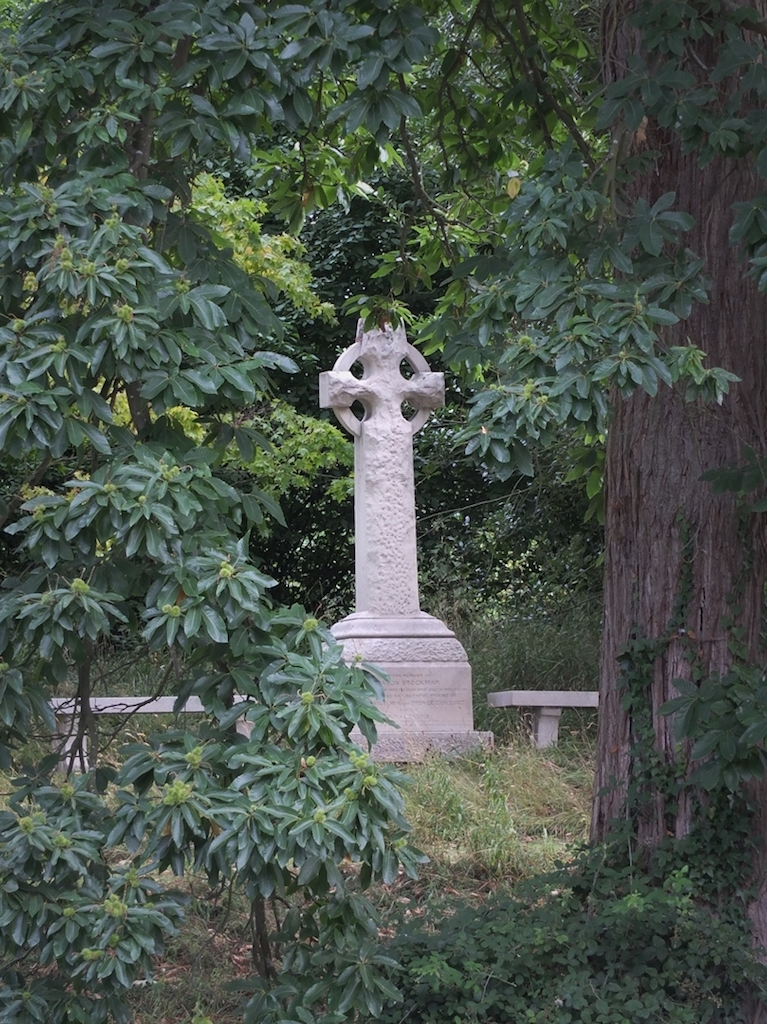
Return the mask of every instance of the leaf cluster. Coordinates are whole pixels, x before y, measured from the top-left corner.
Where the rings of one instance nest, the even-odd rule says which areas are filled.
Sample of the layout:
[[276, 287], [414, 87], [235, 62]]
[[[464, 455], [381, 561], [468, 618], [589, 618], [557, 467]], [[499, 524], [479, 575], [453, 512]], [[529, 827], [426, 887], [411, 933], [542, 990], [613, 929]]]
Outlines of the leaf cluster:
[[765, 696], [763, 674], [757, 666], [736, 664], [725, 676], [713, 675], [699, 683], [680, 679], [673, 682], [680, 695], [662, 705], [660, 713], [674, 716], [674, 732], [678, 740], [692, 740], [690, 760], [701, 762], [689, 778], [689, 783], [710, 791], [722, 786], [733, 793], [740, 789], [742, 783], [763, 776], [767, 765], [763, 744], [767, 734], [767, 700]]
[[[212, 884], [239, 886], [254, 906], [269, 898], [285, 908], [278, 941], [285, 943], [279, 986], [267, 985], [253, 1005], [268, 1008], [268, 1020], [291, 1019], [294, 1007], [319, 1005], [322, 1013], [374, 1010], [397, 993], [380, 973], [386, 961], [366, 953], [376, 928], [376, 912], [357, 891], [375, 881], [393, 882], [401, 869], [412, 875], [423, 857], [409, 845], [401, 791], [404, 777], [392, 767], [378, 765], [349, 738], [354, 726], [371, 743], [382, 716], [370, 699], [381, 694], [377, 679], [363, 666], [347, 667], [332, 636], [298, 611], [277, 613], [261, 650], [261, 671], [254, 675], [254, 662], [197, 681], [195, 686], [211, 716], [196, 734], [174, 729], [125, 748], [108, 800], [91, 790], [94, 780], [88, 773], [57, 784], [50, 779], [55, 757], [18, 782], [9, 810], [0, 816], [0, 905], [5, 955], [9, 964], [0, 993], [5, 1013], [16, 1007], [19, 1021], [90, 1019], [126, 1019], [125, 994], [137, 978], [150, 978], [154, 957], [183, 914], [183, 900], [157, 882], [157, 872], [203, 872]], [[365, 971], [340, 977], [349, 963], [366, 963]], [[45, 978], [35, 982], [34, 961], [50, 969]], [[236, 704], [227, 695], [233, 678], [239, 687]]]
[[557, 154], [549, 153], [537, 178], [525, 183], [504, 216], [506, 236], [490, 255], [475, 256], [458, 267], [446, 298], [463, 306], [460, 321], [447, 311], [432, 329], [448, 360], [476, 368], [486, 378], [473, 406], [468, 451], [477, 451], [503, 474], [514, 464], [531, 474], [527, 444], [552, 444], [563, 425], [590, 436], [603, 434], [609, 420], [608, 387], [617, 388], [625, 397], [638, 388], [653, 396], [660, 386], [683, 382], [688, 400], [700, 397], [721, 401], [735, 377], [721, 368], [705, 369], [702, 354], [695, 346], [666, 346], [662, 341], [661, 330], [688, 317], [695, 302], [707, 301], [701, 261], [683, 247], [680, 236], [693, 225], [690, 217], [673, 209], [675, 193], [664, 194], [651, 208], [641, 197], [620, 227], [610, 221], [606, 197], [594, 186], [587, 168], [568, 142]]
[[[58, 786], [38, 777], [20, 778], [9, 808], [0, 818], [0, 869], [2, 873], [2, 904], [4, 972], [0, 986], [0, 1011], [6, 1019], [41, 1022], [129, 1020], [124, 997], [136, 978], [150, 977], [154, 957], [162, 952], [165, 936], [175, 933], [183, 911], [177, 895], [165, 892], [146, 870], [135, 865], [111, 866], [105, 858], [109, 813], [102, 800], [89, 790], [89, 778], [83, 776]], [[45, 973], [27, 972], [26, 963], [33, 951]]]

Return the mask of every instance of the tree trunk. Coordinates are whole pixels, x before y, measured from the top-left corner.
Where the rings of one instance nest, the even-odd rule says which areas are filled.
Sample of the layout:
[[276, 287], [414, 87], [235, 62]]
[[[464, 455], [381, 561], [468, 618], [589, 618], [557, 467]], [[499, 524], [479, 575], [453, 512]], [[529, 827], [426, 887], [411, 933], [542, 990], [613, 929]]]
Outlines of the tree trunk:
[[[655, 399], [638, 392], [628, 400], [616, 399], [614, 420], [609, 430], [605, 476], [606, 510], [605, 614], [600, 689], [600, 724], [592, 838], [603, 840], [614, 821], [631, 816], [638, 844], [652, 848], [666, 835], [685, 837], [693, 824], [696, 801], [684, 793], [678, 803], [664, 796], [662, 787], [646, 786], [646, 800], [632, 807], [626, 796], [645, 768], [635, 746], [644, 726], [653, 729], [656, 762], [679, 780], [690, 775], [689, 746], [674, 741], [672, 719], [657, 714], [661, 704], [677, 695], [674, 678], [690, 678], [690, 656], [709, 673], [727, 673], [732, 661], [724, 619], [733, 617], [754, 662], [759, 660], [759, 638], [764, 604], [765, 552], [763, 521], [755, 514], [743, 516], [734, 493], [717, 494], [699, 477], [708, 470], [743, 463], [743, 445], [767, 457], [767, 301], [745, 275], [745, 263], [728, 242], [733, 203], [748, 199], [764, 187], [747, 162], [719, 158], [700, 169], [697, 152], [682, 154], [678, 136], [650, 122], [633, 138], [632, 148], [647, 147], [659, 154], [630, 190], [653, 203], [664, 193], [676, 191], [677, 207], [691, 213], [697, 223], [684, 242], [703, 259], [710, 282], [710, 305], [696, 307], [691, 318], [666, 332], [667, 345], [694, 344], [707, 353], [707, 365], [724, 367], [742, 378], [720, 406], [686, 402], [678, 389], [663, 388]], [[639, 34], [626, 23], [631, 8], [617, 3], [605, 15], [605, 77], [608, 82], [624, 75], [628, 56], [639, 48]], [[635, 672], [632, 685], [642, 696], [629, 708], [620, 696], [631, 666], [623, 653], [631, 644], [650, 667], [645, 676]], [[704, 38], [690, 58], [689, 69], [702, 78], [715, 62], [716, 39]], [[753, 907], [757, 938], [767, 944], [767, 897]], [[767, 860], [767, 837], [760, 828], [762, 871]], [[657, 642], [657, 648], [638, 651], [643, 640]], [[764, 807], [764, 786], [753, 792]]]

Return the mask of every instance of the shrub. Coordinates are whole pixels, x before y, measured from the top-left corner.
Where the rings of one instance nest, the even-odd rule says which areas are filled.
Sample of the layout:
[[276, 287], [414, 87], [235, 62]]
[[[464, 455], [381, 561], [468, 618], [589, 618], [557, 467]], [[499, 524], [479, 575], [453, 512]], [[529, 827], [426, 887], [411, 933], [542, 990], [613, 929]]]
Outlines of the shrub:
[[[183, 899], [164, 888], [162, 871], [203, 873], [213, 885], [228, 881], [241, 890], [251, 905], [255, 961], [261, 977], [254, 982], [245, 1020], [261, 1024], [295, 1017], [296, 1013], [332, 1024], [359, 1010], [374, 1013], [397, 993], [382, 974], [381, 953], [374, 948], [378, 915], [358, 891], [373, 881], [393, 882], [402, 867], [412, 875], [421, 856], [408, 846], [398, 770], [376, 763], [349, 739], [355, 725], [369, 742], [381, 717], [370, 698], [380, 695], [373, 674], [342, 662], [342, 649], [320, 625], [297, 609], [278, 612], [263, 646], [260, 672], [238, 675], [242, 703], [227, 708], [229, 674], [224, 670], [207, 680], [203, 698], [210, 713], [196, 732], [171, 730], [123, 749], [126, 759], [116, 772], [103, 769], [64, 780], [54, 775], [55, 755], [17, 779], [9, 810], [0, 814], [0, 946], [6, 966], [0, 979], [0, 1020], [23, 1024], [99, 1024], [109, 1019], [128, 1021], [127, 995], [134, 982], [152, 977], [153, 960], [183, 915]], [[270, 944], [265, 903], [272, 898], [282, 907], [279, 941], [285, 944], [279, 964]], [[247, 740], [233, 729], [239, 717], [252, 727]], [[116, 788], [94, 793], [111, 773]]]
[[385, 951], [398, 963], [391, 977], [404, 995], [404, 1005], [390, 1006], [377, 1019], [378, 1024], [401, 1024], [404, 1020], [423, 1024], [480, 1024], [632, 1024], [643, 1021], [677, 1024], [730, 1024], [741, 1021], [744, 996], [753, 986], [764, 991], [767, 972], [755, 959], [742, 913], [714, 908], [695, 892], [686, 865], [669, 870], [665, 878], [639, 874], [629, 867], [609, 868], [595, 851], [569, 867], [519, 886], [513, 894], [498, 893], [479, 908], [458, 902], [444, 904], [436, 913], [404, 923]]

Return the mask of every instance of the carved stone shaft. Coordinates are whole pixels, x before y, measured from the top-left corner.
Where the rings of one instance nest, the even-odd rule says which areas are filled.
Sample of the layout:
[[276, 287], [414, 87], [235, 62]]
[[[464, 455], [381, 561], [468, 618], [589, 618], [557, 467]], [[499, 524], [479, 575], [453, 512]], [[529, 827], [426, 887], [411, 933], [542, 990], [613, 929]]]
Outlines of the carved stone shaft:
[[[385, 617], [418, 615], [419, 610], [412, 436], [424, 423], [430, 411], [444, 404], [444, 374], [430, 371], [424, 357], [406, 341], [404, 328], [388, 328], [358, 334], [358, 341], [338, 358], [333, 370], [320, 374], [320, 405], [332, 408], [342, 425], [355, 436], [355, 507], [356, 611]], [[358, 419], [350, 407], [358, 401], [366, 411], [363, 419]], [[411, 420], [406, 418], [401, 408], [406, 401], [416, 413]], [[357, 361], [364, 370], [360, 379], [350, 371]], [[414, 373], [408, 378], [402, 374], [402, 363], [408, 364]]]

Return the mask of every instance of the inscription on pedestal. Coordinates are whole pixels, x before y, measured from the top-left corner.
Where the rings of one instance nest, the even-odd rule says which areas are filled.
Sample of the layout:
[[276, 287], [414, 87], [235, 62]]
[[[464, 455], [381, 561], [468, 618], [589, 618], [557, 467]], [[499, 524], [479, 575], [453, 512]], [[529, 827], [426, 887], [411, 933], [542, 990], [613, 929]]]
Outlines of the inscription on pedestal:
[[385, 686], [385, 699], [381, 709], [403, 727], [417, 723], [419, 728], [429, 727], [452, 726], [469, 730], [473, 727], [471, 705], [467, 707], [466, 690], [472, 684], [468, 665], [455, 665], [437, 666], [432, 663], [427, 667], [435, 672], [414, 671], [395, 663], [381, 666], [391, 678]]

